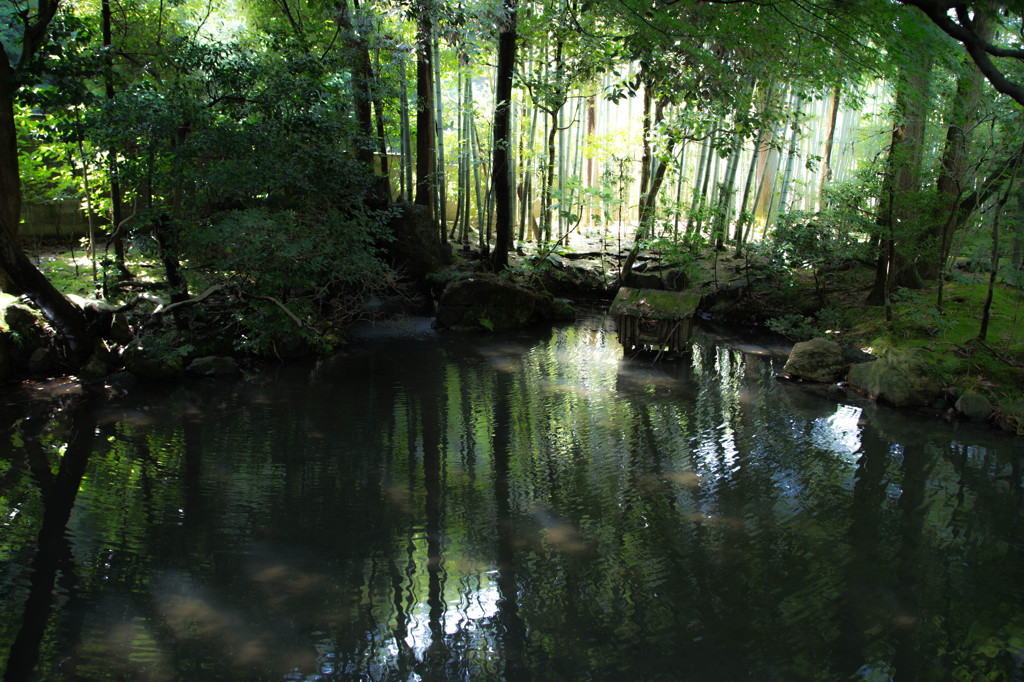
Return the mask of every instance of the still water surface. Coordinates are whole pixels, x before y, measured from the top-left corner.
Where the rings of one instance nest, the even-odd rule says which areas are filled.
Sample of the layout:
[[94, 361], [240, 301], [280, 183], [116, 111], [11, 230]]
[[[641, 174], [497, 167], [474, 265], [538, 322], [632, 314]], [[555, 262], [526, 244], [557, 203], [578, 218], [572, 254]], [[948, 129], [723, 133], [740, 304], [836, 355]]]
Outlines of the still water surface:
[[569, 327], [509, 336], [444, 337], [425, 330], [364, 340], [344, 356], [314, 365], [291, 365], [242, 381], [137, 389], [109, 404], [5, 405], [0, 422], [0, 664], [9, 680], [694, 680], [1021, 679], [1024, 656], [1021, 443], [777, 381], [778, 356], [696, 335], [690, 356], [671, 363], [622, 358], [610, 321], [595, 315]]

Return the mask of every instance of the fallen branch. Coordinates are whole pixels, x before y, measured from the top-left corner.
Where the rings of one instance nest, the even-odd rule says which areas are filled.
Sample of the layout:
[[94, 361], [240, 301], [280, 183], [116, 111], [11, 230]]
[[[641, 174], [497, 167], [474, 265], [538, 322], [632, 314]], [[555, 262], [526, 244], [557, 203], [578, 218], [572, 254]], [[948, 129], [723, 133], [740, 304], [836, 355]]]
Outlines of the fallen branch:
[[207, 298], [215, 292], [224, 288], [224, 284], [218, 284], [210, 287], [200, 294], [192, 298], [174, 303], [164, 306], [159, 306], [153, 313], [153, 315], [162, 315], [178, 307], [197, 303]]
[[264, 300], [274, 303], [278, 307], [295, 322], [295, 324], [301, 328], [307, 328], [320, 336], [320, 332], [316, 328], [303, 321], [298, 317], [278, 299], [276, 297], [265, 295], [254, 295], [253, 298]]
[[977, 338], [971, 340], [971, 342], [980, 345], [992, 354], [992, 356], [1010, 366], [1017, 369], [1022, 369], [1021, 365], [1002, 355], [997, 350], [987, 343]]

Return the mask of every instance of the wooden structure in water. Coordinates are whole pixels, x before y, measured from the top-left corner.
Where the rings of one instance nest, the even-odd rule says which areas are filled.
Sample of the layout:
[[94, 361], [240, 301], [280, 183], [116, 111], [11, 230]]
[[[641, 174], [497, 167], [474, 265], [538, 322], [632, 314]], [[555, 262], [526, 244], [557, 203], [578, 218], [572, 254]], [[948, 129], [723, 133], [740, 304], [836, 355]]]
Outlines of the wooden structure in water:
[[700, 301], [700, 294], [688, 291], [681, 292], [621, 287], [610, 308], [610, 314], [616, 317], [618, 339], [625, 353], [636, 350], [679, 353], [684, 350], [692, 332], [693, 318]]

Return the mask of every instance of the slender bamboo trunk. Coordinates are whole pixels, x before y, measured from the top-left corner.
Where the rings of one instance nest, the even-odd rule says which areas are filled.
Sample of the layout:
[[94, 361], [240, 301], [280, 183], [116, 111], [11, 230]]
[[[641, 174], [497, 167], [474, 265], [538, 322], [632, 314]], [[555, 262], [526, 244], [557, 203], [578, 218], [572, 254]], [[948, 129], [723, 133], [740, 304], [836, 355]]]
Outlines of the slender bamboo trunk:
[[716, 243], [716, 249], [722, 249], [728, 233], [728, 222], [732, 209], [733, 197], [735, 193], [735, 180], [739, 165], [741, 138], [738, 130], [734, 133], [731, 148], [731, 154], [726, 169], [713, 230]]
[[688, 239], [694, 231], [696, 221], [696, 214], [698, 209], [701, 194], [699, 189], [701, 185], [705, 172], [705, 168], [710, 150], [710, 141], [706, 138], [702, 143], [697, 170], [695, 175], [690, 208], [685, 233]]
[[717, 182], [718, 168], [720, 158], [713, 148], [708, 151], [713, 157], [706, 163], [705, 176], [703, 180], [699, 204], [697, 214], [697, 221], [695, 227], [695, 234], [698, 235], [702, 232], [706, 209], [711, 203], [708, 199], [708, 186], [713, 176]]
[[408, 95], [405, 56], [401, 55], [399, 62], [400, 106], [400, 138], [401, 158], [400, 181], [401, 193], [404, 200], [409, 202], [413, 201], [413, 160], [411, 138], [411, 125]]
[[[534, 164], [531, 160], [526, 166], [523, 182], [522, 203], [523, 209], [520, 214], [519, 241], [527, 241], [526, 228], [529, 221], [532, 233], [533, 213], [533, 186]], [[533, 107], [528, 141], [526, 148], [531, 155], [534, 148], [537, 128], [538, 108]], [[536, 238], [537, 234], [532, 236]]]
[[750, 165], [745, 180], [742, 197], [735, 228], [734, 239], [736, 243], [736, 250], [735, 254], [737, 258], [742, 255], [745, 233], [745, 223], [749, 222], [746, 217], [748, 202], [753, 178], [756, 171], [757, 161], [760, 153], [761, 135], [759, 134], [755, 139], [754, 149], [751, 156]]
[[798, 93], [793, 95], [792, 104], [793, 121], [791, 141], [787, 157], [787, 161], [780, 190], [778, 209], [778, 215], [785, 213], [788, 209], [789, 192], [799, 145], [800, 123], [799, 119], [803, 104], [802, 96]]
[[477, 134], [475, 120], [470, 117], [470, 155], [473, 172], [474, 183], [477, 213], [477, 219], [478, 241], [482, 251], [485, 247], [483, 205], [480, 178], [479, 159], [476, 146]]
[[685, 155], [687, 150], [687, 146], [685, 137], [681, 148], [677, 168], [676, 181], [675, 205], [672, 238], [678, 241], [679, 233], [679, 225], [682, 202], [682, 190], [684, 182]]
[[460, 224], [463, 210], [463, 203], [465, 194], [463, 180], [463, 174], [465, 165], [464, 150], [464, 101], [464, 93], [463, 84], [464, 76], [463, 61], [460, 54], [457, 77], [456, 98], [456, 110], [459, 129], [458, 138], [459, 149], [457, 166], [456, 199], [456, 211], [449, 237], [449, 241], [455, 241]]

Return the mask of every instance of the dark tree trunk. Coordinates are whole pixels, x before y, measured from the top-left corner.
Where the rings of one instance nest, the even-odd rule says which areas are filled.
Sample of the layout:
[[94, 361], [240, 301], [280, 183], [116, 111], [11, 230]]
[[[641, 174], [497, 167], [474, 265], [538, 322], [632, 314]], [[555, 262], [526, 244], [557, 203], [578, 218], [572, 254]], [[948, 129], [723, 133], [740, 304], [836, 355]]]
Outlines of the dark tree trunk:
[[[977, 110], [981, 95], [982, 75], [973, 63], [967, 63], [957, 80], [956, 93], [950, 107], [945, 145], [943, 150], [940, 173], [936, 185], [940, 197], [934, 223], [931, 228], [932, 252], [922, 265], [922, 276], [931, 279], [938, 278], [949, 257], [954, 233], [959, 226], [955, 218], [963, 192], [970, 183], [966, 160], [970, 136], [970, 128], [977, 122]], [[984, 12], [977, 12], [974, 25], [981, 37], [988, 41], [992, 34], [992, 26]]]
[[45, 36], [46, 29], [56, 10], [58, 2], [41, 2], [33, 22], [28, 25], [22, 38], [22, 56], [17, 66], [12, 67], [7, 57], [5, 47], [0, 44], [0, 287], [7, 293], [25, 296], [35, 304], [68, 346], [70, 361], [76, 364], [86, 359], [91, 352], [91, 341], [86, 329], [84, 315], [59, 292], [28, 258], [17, 242], [21, 205], [21, 191], [14, 109], [17, 73], [35, 53]]
[[3, 290], [11, 295], [23, 295], [33, 302], [68, 345], [70, 361], [75, 364], [85, 360], [91, 352], [91, 343], [87, 332], [83, 313], [61, 294], [27, 257], [1, 218], [0, 220], [0, 268], [8, 280]]
[[429, 207], [434, 215], [434, 142], [432, 56], [431, 42], [432, 26], [429, 6], [422, 1], [418, 6], [417, 29], [417, 104], [416, 181], [415, 204]]
[[494, 117], [494, 139], [492, 179], [495, 195], [496, 217], [496, 242], [492, 257], [494, 270], [502, 270], [508, 265], [508, 251], [512, 236], [512, 221], [514, 212], [512, 187], [509, 175], [509, 161], [511, 154], [511, 115], [513, 75], [515, 62], [516, 40], [516, 0], [505, 0], [505, 20], [500, 29], [496, 80], [496, 105]]
[[14, 111], [14, 80], [16, 76], [5, 54], [0, 54], [0, 219], [10, 232], [12, 237], [16, 237], [20, 228], [21, 189], [17, 142], [17, 135]]
[[[654, 210], [657, 195], [663, 183], [669, 164], [660, 162], [655, 170], [647, 192], [640, 197], [639, 214], [639, 225], [634, 243], [620, 270], [617, 285], [622, 286], [625, 282], [639, 254], [641, 244], [654, 220], [655, 214]], [[668, 141], [668, 156], [672, 155], [675, 145], [675, 141], [671, 136]]]
[[879, 226], [892, 243], [880, 255], [887, 253], [888, 266], [884, 268], [886, 280], [882, 281], [883, 268], [878, 267], [873, 288], [868, 300], [873, 305], [879, 304], [879, 293], [891, 292], [891, 284], [919, 289], [922, 282], [917, 269], [917, 260], [914, 250], [919, 244], [920, 233], [915, 227], [916, 216], [915, 196], [919, 190], [924, 138], [928, 108], [927, 104], [932, 64], [927, 60], [915, 64], [902, 66], [897, 85], [894, 119], [883, 193], [879, 208]]
[[819, 203], [824, 206], [825, 190], [832, 177], [831, 160], [837, 119], [841, 97], [841, 91], [838, 84], [833, 89], [830, 104], [830, 110], [829, 121], [825, 138], [819, 180]]
[[[108, 153], [108, 171], [110, 178], [111, 218], [111, 230], [108, 242], [113, 244], [115, 256], [115, 265], [119, 279], [130, 279], [132, 275], [127, 266], [123, 235], [121, 231], [124, 222], [122, 193], [119, 182], [119, 173], [115, 150], [111, 149]], [[113, 100], [115, 96], [113, 66], [111, 15], [110, 0], [103, 0], [101, 9], [102, 17], [102, 32], [103, 44], [107, 51], [105, 59], [105, 95], [107, 100]]]

